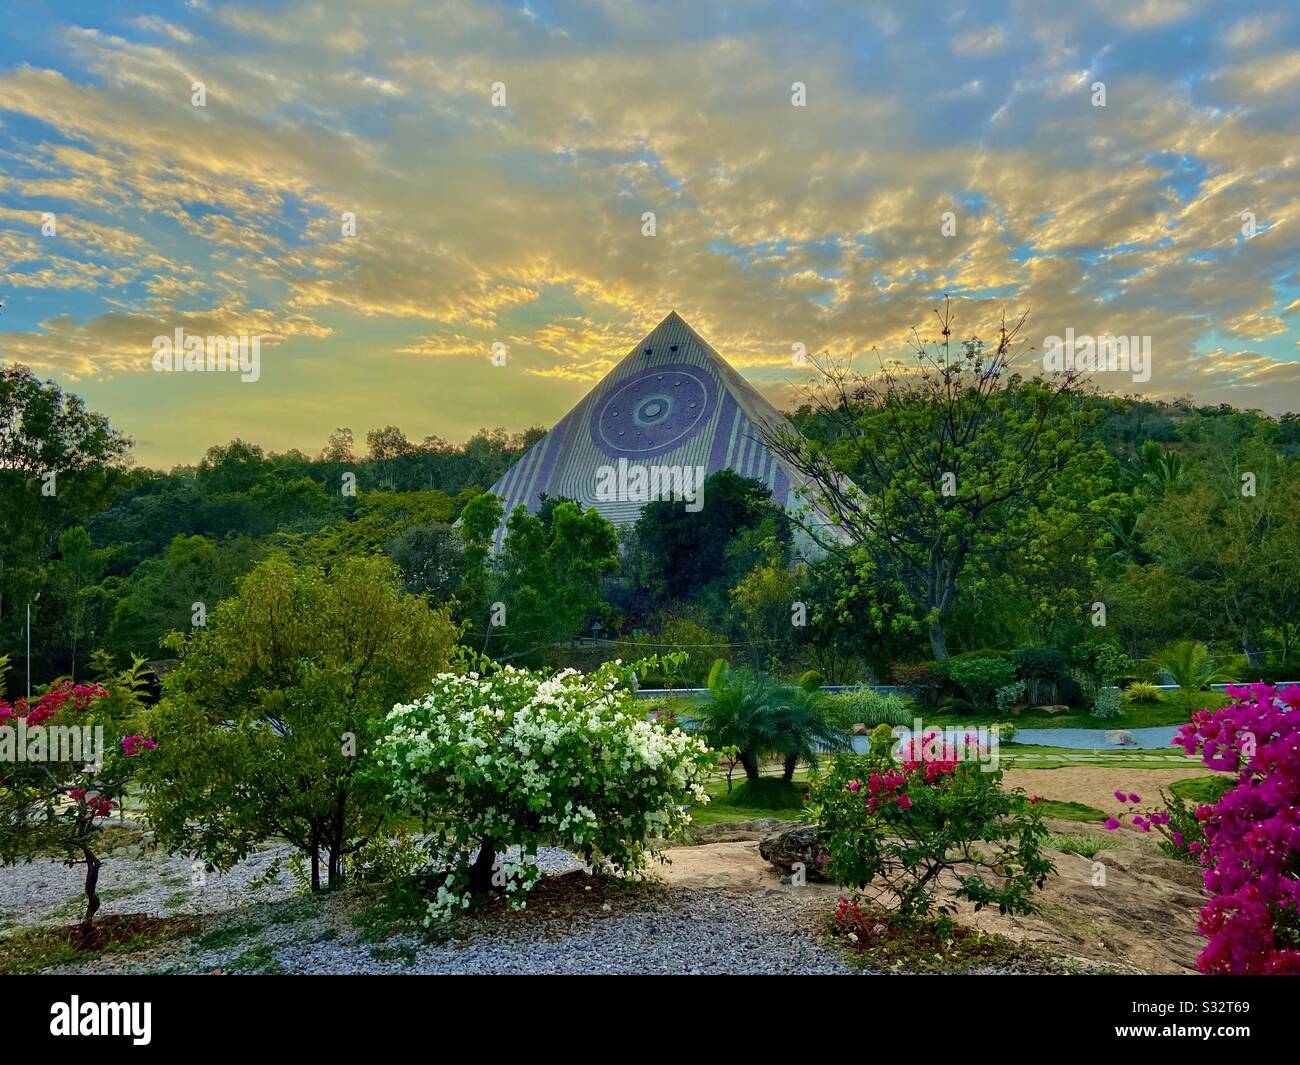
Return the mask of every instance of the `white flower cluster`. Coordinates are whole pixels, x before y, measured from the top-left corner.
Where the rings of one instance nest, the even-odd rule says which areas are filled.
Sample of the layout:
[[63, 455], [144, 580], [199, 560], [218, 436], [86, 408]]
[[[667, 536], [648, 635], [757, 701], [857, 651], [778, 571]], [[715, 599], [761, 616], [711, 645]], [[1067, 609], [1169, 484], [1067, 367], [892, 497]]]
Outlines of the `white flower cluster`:
[[[432, 811], [443, 827], [437, 841], [453, 866], [430, 912], [437, 917], [470, 906], [469, 867], [484, 840], [498, 852], [515, 843], [531, 854], [540, 846], [564, 846], [589, 861], [602, 860], [623, 874], [643, 871], [658, 840], [680, 833], [690, 821], [686, 805], [707, 802], [702, 782], [713, 760], [703, 741], [647, 721], [624, 682], [619, 662], [587, 675], [571, 669], [549, 676], [508, 666], [488, 676], [441, 674], [426, 697], [391, 710], [380, 752], [394, 799], [415, 810]], [[519, 902], [537, 878], [533, 866], [506, 865], [498, 868], [493, 882]]]

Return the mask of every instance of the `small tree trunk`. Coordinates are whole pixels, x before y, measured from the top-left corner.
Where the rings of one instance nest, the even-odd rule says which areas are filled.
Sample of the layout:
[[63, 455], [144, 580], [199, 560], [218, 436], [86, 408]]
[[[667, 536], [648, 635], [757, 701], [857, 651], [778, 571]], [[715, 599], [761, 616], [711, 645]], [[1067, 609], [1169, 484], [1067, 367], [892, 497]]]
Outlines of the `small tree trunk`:
[[938, 661], [945, 661], [949, 657], [946, 645], [946, 634], [941, 620], [937, 618], [930, 623], [929, 630], [929, 636], [934, 658]]
[[793, 775], [799, 758], [795, 755], [788, 755], [784, 761], [784, 767], [782, 779], [784, 783], [792, 783]]
[[321, 884], [320, 873], [320, 856], [319, 847], [314, 841], [309, 851], [311, 866], [311, 889], [313, 893], [319, 892]]
[[87, 868], [84, 887], [84, 892], [87, 899], [87, 908], [82, 924], [82, 936], [88, 935], [91, 929], [92, 920], [102, 904], [97, 893], [97, 883], [102, 862], [92, 851], [88, 845], [83, 844], [81, 848]]
[[493, 868], [495, 861], [495, 842], [488, 837], [481, 841], [479, 853], [469, 871], [469, 886], [472, 893], [486, 893], [491, 887]]
[[749, 751], [741, 751], [739, 754], [739, 760], [745, 771], [747, 779], [752, 782], [759, 780], [759, 770], [757, 758], [753, 752]]

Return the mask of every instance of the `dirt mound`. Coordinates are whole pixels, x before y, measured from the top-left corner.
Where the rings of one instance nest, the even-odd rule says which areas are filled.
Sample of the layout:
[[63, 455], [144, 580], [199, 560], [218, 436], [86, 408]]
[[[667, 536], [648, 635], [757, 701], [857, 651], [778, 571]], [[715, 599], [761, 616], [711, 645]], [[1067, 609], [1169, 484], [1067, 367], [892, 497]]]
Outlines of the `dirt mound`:
[[[1196, 931], [1197, 913], [1203, 902], [1199, 870], [1152, 852], [1149, 840], [1133, 838], [1127, 833], [1115, 835], [1116, 847], [1101, 850], [1095, 859], [1048, 850], [1058, 870], [1035, 897], [1040, 911], [1025, 917], [1004, 916], [988, 911], [975, 912], [972, 905], [952, 899], [950, 887], [944, 890], [965, 925], [1002, 934], [1015, 941], [1041, 945], [1052, 952], [1143, 972], [1178, 974], [1192, 973], [1203, 941]], [[825, 896], [828, 914], [843, 890], [834, 885], [782, 885], [780, 873], [760, 856], [757, 841], [741, 841], [675, 848], [668, 853], [671, 864], [660, 868], [660, 874], [667, 883], [684, 888], [718, 888], [743, 893], [812, 892]]]

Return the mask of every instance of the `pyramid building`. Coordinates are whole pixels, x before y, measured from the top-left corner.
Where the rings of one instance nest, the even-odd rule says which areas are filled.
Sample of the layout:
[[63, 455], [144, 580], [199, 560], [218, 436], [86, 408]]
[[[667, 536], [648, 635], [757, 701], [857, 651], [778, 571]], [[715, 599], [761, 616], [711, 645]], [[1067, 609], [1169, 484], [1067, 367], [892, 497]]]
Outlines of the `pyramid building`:
[[[672, 312], [489, 489], [503, 501], [507, 517], [519, 504], [536, 513], [544, 496], [569, 498], [596, 510], [615, 525], [635, 523], [647, 501], [640, 499], [611, 499], [597, 487], [613, 466], [703, 469], [705, 477], [725, 468], [765, 484], [777, 505], [809, 515], [808, 505], [797, 493], [807, 480], [764, 446], [759, 428], [791, 424], [676, 313]], [[504, 524], [497, 534], [498, 548], [504, 533]]]

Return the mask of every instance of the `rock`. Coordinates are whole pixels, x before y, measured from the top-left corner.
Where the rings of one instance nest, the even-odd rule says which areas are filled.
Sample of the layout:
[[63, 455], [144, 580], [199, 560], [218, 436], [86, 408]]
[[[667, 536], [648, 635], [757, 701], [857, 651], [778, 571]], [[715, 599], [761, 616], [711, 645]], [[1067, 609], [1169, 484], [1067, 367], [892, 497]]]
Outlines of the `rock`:
[[1129, 730], [1109, 730], [1105, 732], [1105, 742], [1109, 744], [1126, 745], [1136, 745], [1136, 741]]
[[805, 878], [810, 881], [826, 881], [830, 879], [819, 870], [817, 858], [820, 853], [815, 836], [815, 825], [795, 825], [765, 836], [759, 843], [759, 851], [762, 857], [785, 873], [791, 873], [796, 863], [802, 863]]
[[1071, 712], [1071, 707], [1061, 704], [1054, 704], [1050, 705], [1044, 705], [1037, 708], [1041, 711], [1053, 715], [1063, 714], [1067, 714]]
[[869, 734], [868, 729], [865, 723], [854, 723], [851, 727], [852, 735], [857, 736], [865, 736]]

